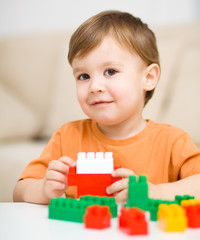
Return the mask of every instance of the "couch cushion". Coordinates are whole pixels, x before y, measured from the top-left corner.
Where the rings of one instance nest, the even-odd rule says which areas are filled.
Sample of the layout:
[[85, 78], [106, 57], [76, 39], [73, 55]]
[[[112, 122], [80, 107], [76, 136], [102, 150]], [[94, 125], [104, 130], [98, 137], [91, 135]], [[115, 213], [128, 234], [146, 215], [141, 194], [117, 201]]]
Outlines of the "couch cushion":
[[66, 37], [63, 33], [58, 39], [57, 43], [58, 47], [57, 54], [57, 61], [54, 67], [55, 69], [54, 79], [53, 86], [54, 91], [52, 92], [51, 99], [49, 106], [48, 116], [47, 117], [41, 133], [42, 137], [47, 137], [51, 136], [53, 132], [57, 130], [61, 125], [67, 122], [80, 119], [82, 118], [86, 118], [79, 105], [76, 95], [76, 82], [73, 76], [72, 70], [67, 58], [69, 41], [71, 35], [69, 33]]
[[9, 39], [0, 40], [0, 80], [1, 84], [0, 107], [0, 140], [3, 140], [13, 138], [29, 138], [38, 136], [45, 122], [51, 101], [51, 97], [53, 89], [54, 73], [54, 67], [57, 61], [57, 46], [56, 46], [58, 35], [48, 35], [39, 35], [19, 37], [13, 37]]
[[19, 142], [8, 143], [2, 144], [4, 143], [0, 143], [0, 157], [1, 161], [0, 176], [0, 202], [5, 202], [9, 201], [9, 202], [13, 200], [13, 193], [14, 187], [16, 184], [22, 172], [28, 163], [32, 160], [36, 158], [40, 155], [44, 148], [47, 143], [46, 141], [17, 141]]
[[200, 112], [198, 109], [198, 104], [200, 100], [199, 90], [200, 88], [200, 44], [200, 31], [199, 33], [200, 25], [198, 24], [189, 25], [157, 28], [155, 31], [158, 41], [158, 45], [160, 53], [161, 63], [161, 77], [154, 96], [145, 109], [145, 117], [153, 118], [155, 121], [169, 123], [184, 129], [186, 131], [191, 135], [193, 141], [200, 147], [200, 135], [198, 131], [200, 119]]

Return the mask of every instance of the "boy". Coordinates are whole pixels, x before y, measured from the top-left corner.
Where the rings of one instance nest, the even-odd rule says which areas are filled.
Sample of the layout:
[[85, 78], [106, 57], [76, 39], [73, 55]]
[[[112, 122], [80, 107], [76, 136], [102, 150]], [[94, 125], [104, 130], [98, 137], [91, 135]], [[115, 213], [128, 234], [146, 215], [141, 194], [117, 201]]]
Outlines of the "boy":
[[151, 198], [173, 199], [175, 195], [188, 194], [200, 198], [200, 152], [183, 130], [166, 124], [159, 124], [143, 118], [142, 113], [144, 107], [152, 96], [159, 78], [159, 57], [154, 34], [141, 20], [127, 13], [116, 11], [107, 11], [99, 14], [89, 19], [80, 26], [72, 36], [69, 47], [68, 60], [72, 67], [77, 86], [77, 97], [82, 109], [87, 115], [89, 119], [72, 122], [63, 125], [52, 137], [40, 157], [29, 164], [22, 174], [14, 190], [14, 201], [24, 201], [44, 204], [48, 204], [51, 198], [59, 197], [64, 193], [71, 198], [76, 196], [75, 189], [67, 186], [67, 174], [69, 167], [74, 165], [78, 152], [113, 152], [114, 164], [123, 167], [112, 172], [112, 176], [122, 176], [122, 180], [116, 182], [107, 188], [108, 195], [114, 193], [117, 202], [125, 202], [127, 197], [128, 176], [132, 174], [146, 174], [149, 184], [149, 194]]

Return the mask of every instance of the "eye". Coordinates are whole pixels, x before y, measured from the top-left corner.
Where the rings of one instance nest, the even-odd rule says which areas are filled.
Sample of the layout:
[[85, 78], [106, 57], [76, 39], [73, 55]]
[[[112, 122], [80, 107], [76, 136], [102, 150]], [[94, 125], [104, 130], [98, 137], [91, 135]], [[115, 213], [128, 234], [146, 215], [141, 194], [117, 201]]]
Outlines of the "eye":
[[112, 69], [109, 69], [105, 71], [105, 75], [107, 76], [111, 76], [115, 74], [116, 74], [117, 71], [116, 71]]
[[90, 78], [88, 74], [80, 74], [82, 75], [78, 76], [78, 80], [86, 80]]

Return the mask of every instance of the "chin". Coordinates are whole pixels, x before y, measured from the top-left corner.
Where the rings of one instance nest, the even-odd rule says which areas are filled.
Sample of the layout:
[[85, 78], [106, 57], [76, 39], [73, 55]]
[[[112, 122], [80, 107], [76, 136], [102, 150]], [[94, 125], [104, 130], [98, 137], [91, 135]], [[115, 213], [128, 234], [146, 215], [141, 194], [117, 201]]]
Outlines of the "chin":
[[95, 120], [98, 124], [106, 126], [113, 126], [117, 124], [118, 124], [118, 122], [112, 119], [107, 119], [103, 118], [105, 119], [94, 119], [94, 122]]

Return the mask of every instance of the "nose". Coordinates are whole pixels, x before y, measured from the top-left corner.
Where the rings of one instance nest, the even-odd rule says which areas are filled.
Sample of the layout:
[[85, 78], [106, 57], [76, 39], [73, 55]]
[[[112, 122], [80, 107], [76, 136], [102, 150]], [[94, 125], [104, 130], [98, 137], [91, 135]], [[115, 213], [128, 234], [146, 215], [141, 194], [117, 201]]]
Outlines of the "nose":
[[90, 92], [93, 93], [101, 92], [105, 92], [105, 87], [104, 80], [101, 78], [96, 78], [98, 77], [91, 79], [90, 88]]

